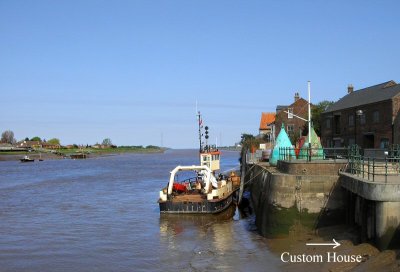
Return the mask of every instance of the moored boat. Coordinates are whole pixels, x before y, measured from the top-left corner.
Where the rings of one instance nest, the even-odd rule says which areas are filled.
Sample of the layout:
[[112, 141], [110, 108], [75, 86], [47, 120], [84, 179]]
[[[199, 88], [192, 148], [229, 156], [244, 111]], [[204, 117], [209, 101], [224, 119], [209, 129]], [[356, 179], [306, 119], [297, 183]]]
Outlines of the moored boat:
[[159, 203], [160, 213], [183, 214], [215, 214], [223, 212], [227, 209], [234, 203], [233, 199], [236, 187], [234, 187], [232, 176], [226, 176], [222, 174], [216, 174], [216, 171], [220, 170], [220, 160], [221, 152], [214, 146], [207, 145], [208, 133], [208, 127], [205, 127], [206, 143], [204, 146], [202, 142], [202, 120], [199, 112], [199, 132], [200, 148], [199, 152], [200, 160], [200, 165], [184, 166], [177, 166], [171, 172], [168, 185], [160, 191], [158, 203]]
[[74, 154], [71, 154], [70, 157], [72, 159], [86, 159], [87, 157], [88, 156], [84, 153], [78, 153]]
[[[229, 207], [233, 202], [233, 194], [234, 192], [231, 180], [220, 177], [217, 179], [213, 174], [210, 168], [206, 165], [200, 166], [177, 166], [171, 173], [168, 185], [167, 187], [160, 191], [159, 205], [161, 213], [218, 213], [223, 211]], [[184, 175], [183, 172], [190, 172], [195, 173], [193, 177], [186, 178], [180, 181], [176, 180], [178, 173]]]
[[25, 155], [24, 157], [19, 160], [22, 162], [34, 162], [34, 159], [30, 158], [28, 157], [30, 156]]

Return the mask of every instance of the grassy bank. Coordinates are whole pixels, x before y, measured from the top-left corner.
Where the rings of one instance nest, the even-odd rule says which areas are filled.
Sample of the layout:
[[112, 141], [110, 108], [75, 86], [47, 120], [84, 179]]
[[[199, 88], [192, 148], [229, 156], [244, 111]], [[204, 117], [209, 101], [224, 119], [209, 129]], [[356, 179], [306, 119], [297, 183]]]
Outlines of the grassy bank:
[[166, 150], [165, 148], [151, 147], [119, 147], [115, 148], [105, 148], [101, 149], [91, 148], [87, 148], [79, 149], [81, 148], [65, 149], [59, 149], [55, 151], [58, 153], [64, 155], [72, 154], [77, 153], [83, 153], [96, 155], [97, 154], [111, 154], [132, 153], [161, 153], [165, 151]]
[[40, 157], [47, 159], [54, 159], [67, 157], [72, 154], [82, 153], [87, 154], [87, 158], [108, 155], [130, 153], [162, 153], [167, 149], [153, 146], [144, 147], [138, 146], [134, 146], [130, 147], [126, 146], [125, 147], [107, 148], [99, 149], [93, 148], [78, 148], [66, 149], [49, 150], [45, 149], [28, 151], [4, 151], [0, 152], [0, 161], [17, 160], [25, 155], [36, 159]]

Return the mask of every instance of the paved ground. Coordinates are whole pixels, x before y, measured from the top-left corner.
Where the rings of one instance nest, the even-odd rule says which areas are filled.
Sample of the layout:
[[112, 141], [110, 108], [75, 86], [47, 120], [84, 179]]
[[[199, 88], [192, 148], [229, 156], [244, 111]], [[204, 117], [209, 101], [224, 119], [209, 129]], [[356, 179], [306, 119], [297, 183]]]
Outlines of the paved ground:
[[381, 175], [377, 175], [373, 176], [372, 174], [369, 175], [369, 179], [367, 174], [364, 175], [360, 174], [359, 175], [355, 174], [353, 176], [362, 180], [363, 179], [370, 182], [374, 182], [385, 183], [385, 182], [390, 183], [400, 183], [400, 175], [387, 175], [389, 176]]

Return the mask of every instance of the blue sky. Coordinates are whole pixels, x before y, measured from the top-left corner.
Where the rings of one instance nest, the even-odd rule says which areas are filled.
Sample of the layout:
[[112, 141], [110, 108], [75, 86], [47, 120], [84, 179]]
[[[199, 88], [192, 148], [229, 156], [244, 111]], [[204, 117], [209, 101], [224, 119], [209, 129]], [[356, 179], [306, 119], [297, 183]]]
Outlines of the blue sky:
[[358, 89], [390, 80], [399, 81], [399, 28], [398, 12], [400, 5], [397, 1], [171, 1], [36, 1], [0, 0], [0, 130], [12, 129], [17, 139], [36, 136], [47, 138], [58, 137], [63, 144], [93, 144], [109, 137], [116, 145], [161, 145], [161, 137], [165, 146], [177, 148], [198, 147], [195, 108], [196, 100], [206, 123], [210, 127], [211, 141], [229, 145], [239, 140], [242, 132], [257, 134], [261, 111], [274, 111], [277, 104], [291, 104], [295, 91], [307, 98], [307, 80], [311, 81], [311, 99], [314, 104], [324, 100], [337, 100], [346, 94], [349, 82]]

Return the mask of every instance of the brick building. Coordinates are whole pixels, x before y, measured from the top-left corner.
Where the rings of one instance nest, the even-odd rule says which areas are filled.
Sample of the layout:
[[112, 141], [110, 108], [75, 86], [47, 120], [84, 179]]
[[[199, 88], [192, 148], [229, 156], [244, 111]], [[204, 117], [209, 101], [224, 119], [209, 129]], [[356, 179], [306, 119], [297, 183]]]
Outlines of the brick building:
[[294, 101], [295, 102], [288, 106], [278, 106], [277, 108], [275, 122], [275, 136], [276, 138], [281, 129], [282, 123], [284, 124], [287, 133], [292, 139], [292, 136], [297, 135], [300, 137], [303, 129], [306, 123], [307, 122], [292, 115], [295, 115], [301, 117], [304, 119], [308, 120], [308, 101], [302, 98], [300, 98], [299, 93], [295, 93]]
[[400, 85], [393, 81], [390, 81], [355, 91], [352, 85], [348, 85], [348, 90], [346, 95], [328, 108], [321, 116], [321, 129], [322, 145], [326, 147], [342, 147], [356, 144], [364, 148], [383, 148], [395, 143], [400, 143], [400, 119], [399, 115], [400, 103]]

